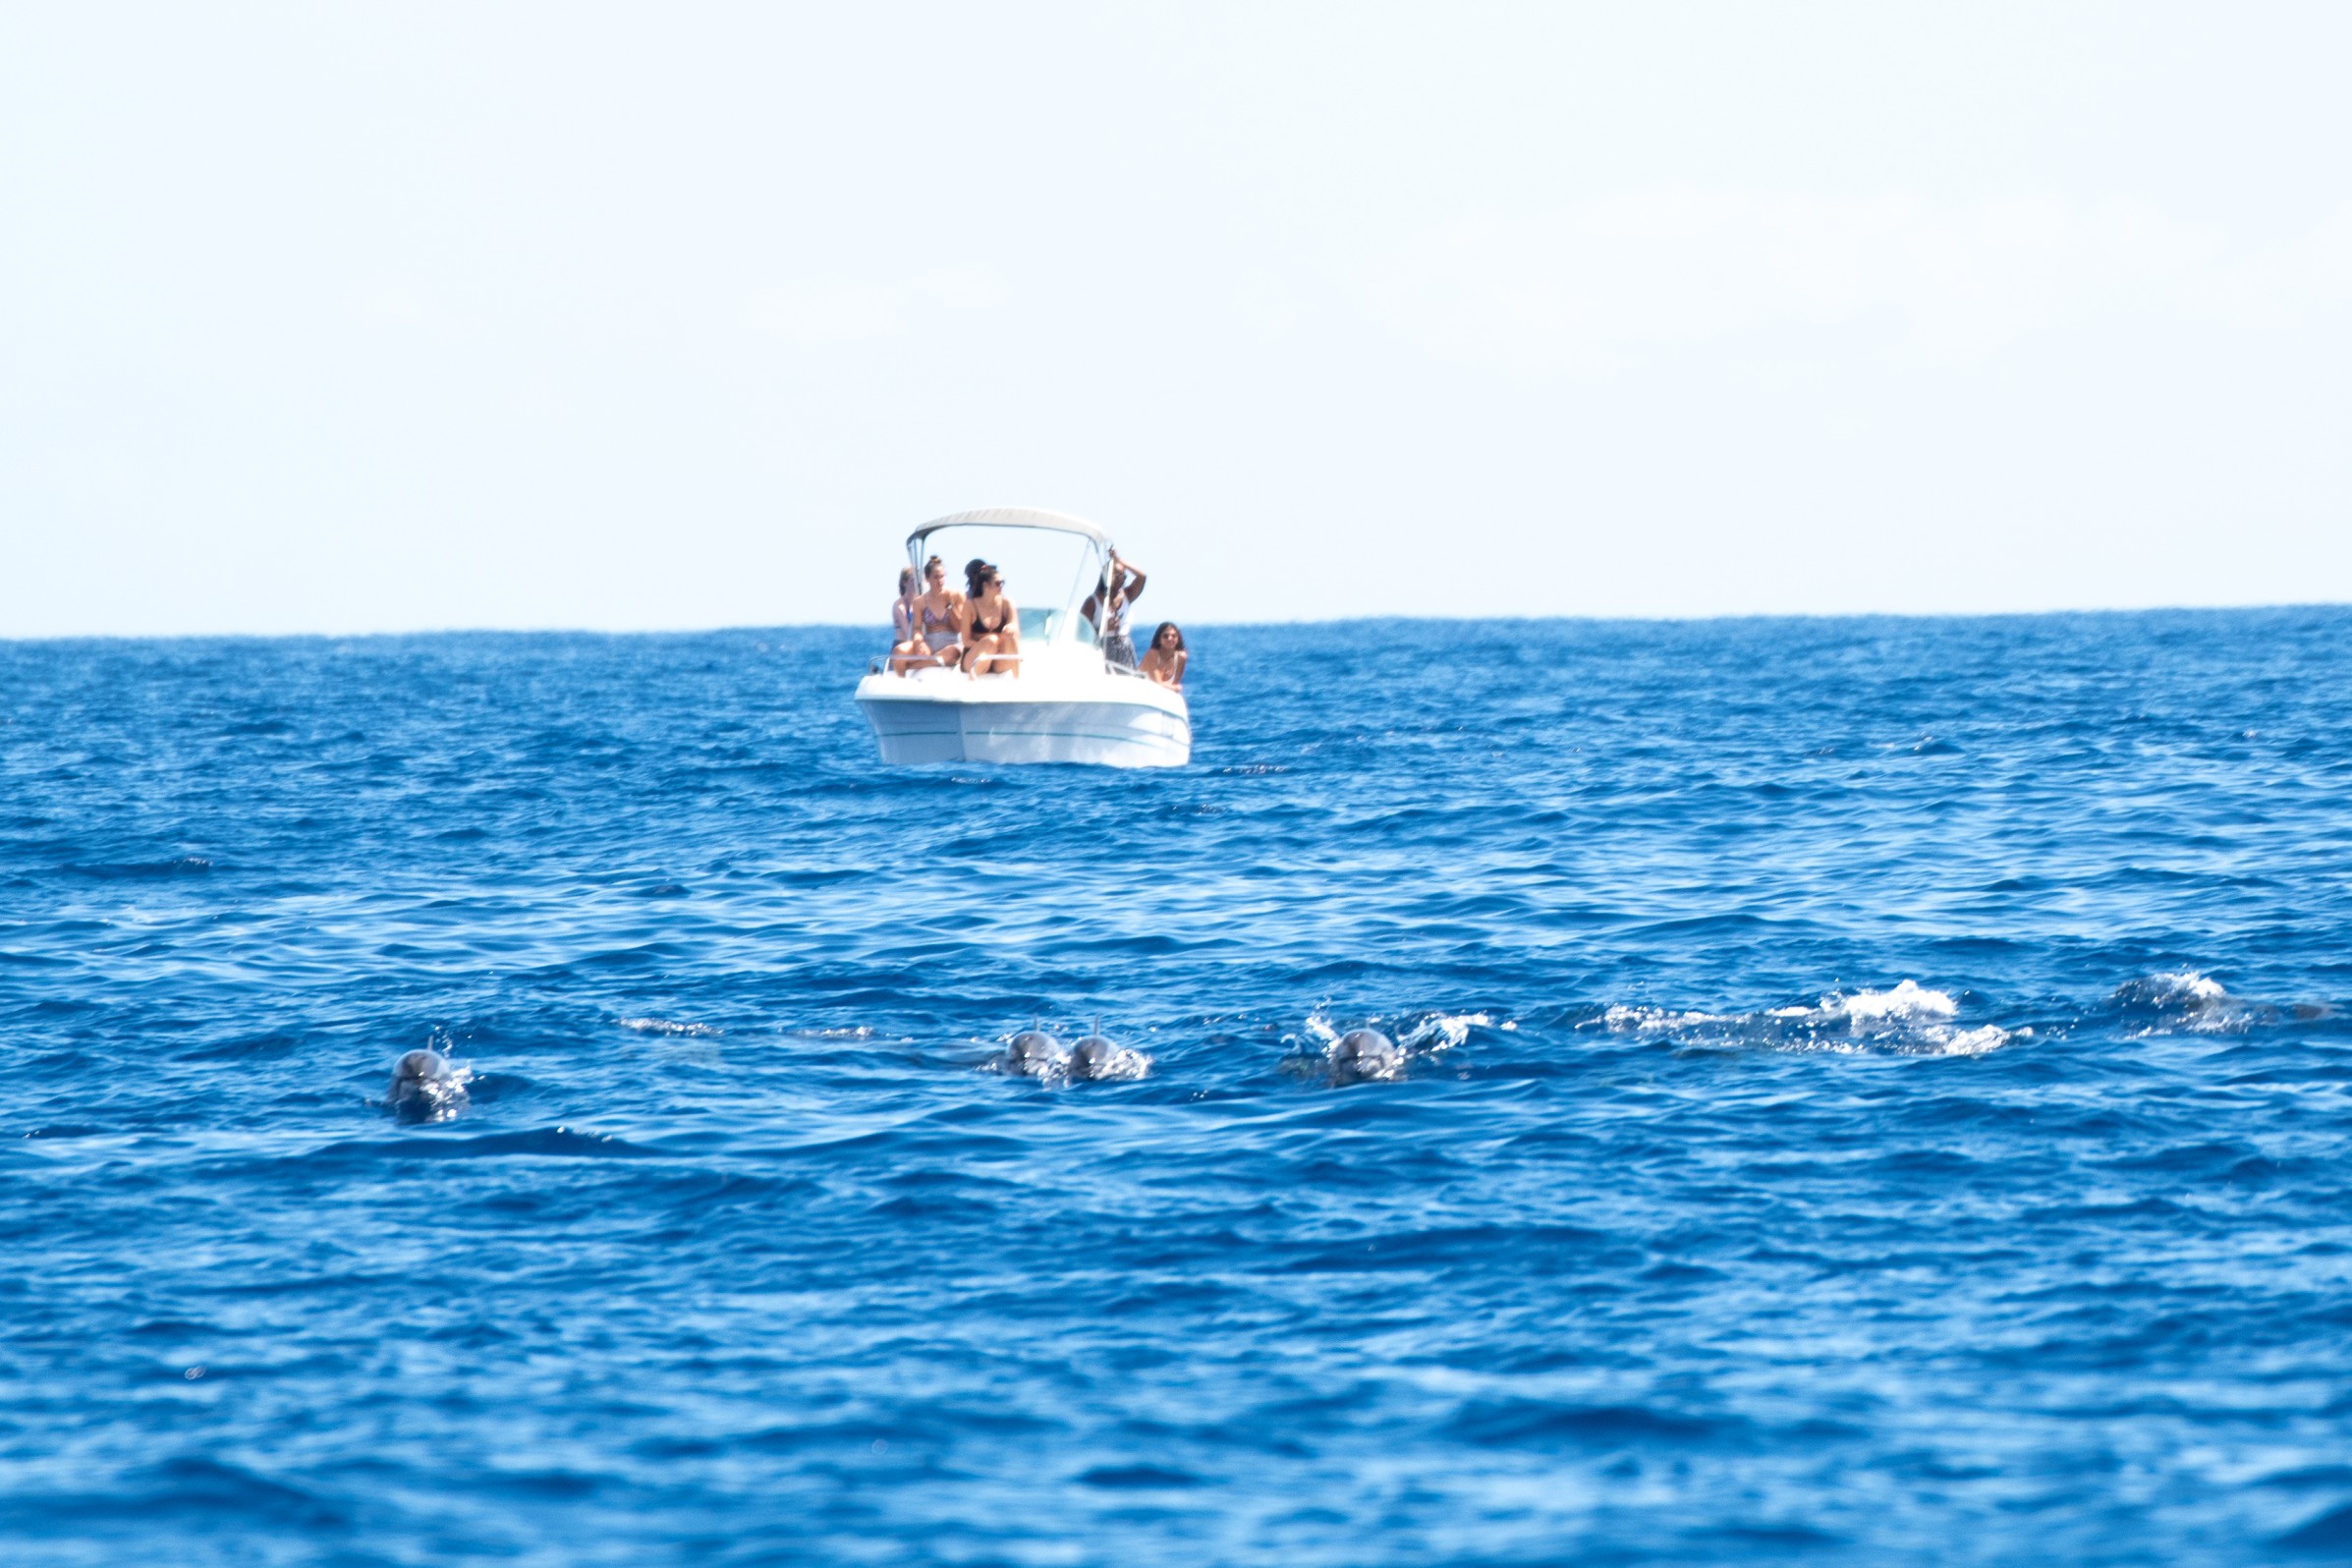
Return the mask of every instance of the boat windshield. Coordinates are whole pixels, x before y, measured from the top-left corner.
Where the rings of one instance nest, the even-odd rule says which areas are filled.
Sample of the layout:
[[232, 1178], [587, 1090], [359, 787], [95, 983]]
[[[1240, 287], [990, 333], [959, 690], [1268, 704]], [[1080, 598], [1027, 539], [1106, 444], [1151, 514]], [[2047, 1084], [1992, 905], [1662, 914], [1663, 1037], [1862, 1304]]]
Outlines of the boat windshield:
[[950, 588], [964, 590], [966, 563], [977, 558], [996, 566], [1003, 578], [1003, 590], [1020, 609], [1022, 636], [1027, 641], [1044, 642], [1068, 635], [1092, 643], [1093, 628], [1075, 612], [1097, 580], [1101, 567], [1100, 552], [1092, 537], [1049, 530], [981, 524], [960, 524], [934, 530], [916, 546], [917, 565], [933, 553], [942, 559]]

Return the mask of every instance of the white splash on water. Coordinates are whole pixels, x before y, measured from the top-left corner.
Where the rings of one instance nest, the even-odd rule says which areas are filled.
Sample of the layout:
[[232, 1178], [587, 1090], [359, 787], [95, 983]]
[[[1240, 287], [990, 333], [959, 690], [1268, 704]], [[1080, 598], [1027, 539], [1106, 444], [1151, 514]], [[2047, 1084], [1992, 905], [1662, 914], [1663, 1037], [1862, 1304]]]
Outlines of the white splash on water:
[[1460, 1045], [1466, 1041], [1472, 1027], [1491, 1027], [1491, 1018], [1485, 1012], [1465, 1014], [1433, 1014], [1410, 1031], [1398, 1037], [1398, 1044], [1407, 1050], [1424, 1049], [1436, 1053]]
[[1612, 1005], [1606, 1009], [1600, 1021], [1603, 1027], [1615, 1032], [1657, 1033], [1736, 1022], [1734, 1018], [1698, 1011], [1678, 1011], [1651, 1006]]
[[2013, 1039], [2011, 1032], [1990, 1024], [1965, 1029], [1953, 1023], [1961, 1007], [1955, 996], [1906, 978], [1888, 987], [1827, 993], [1815, 1004], [1786, 1004], [1745, 1014], [1728, 1015], [1647, 1006], [1611, 1005], [1596, 1022], [1608, 1032], [1641, 1036], [1670, 1036], [1705, 1044], [1844, 1054], [1982, 1055]]
[[2178, 1031], [2199, 1034], [2228, 1033], [2256, 1022], [2267, 1010], [2250, 1006], [2228, 992], [2222, 983], [2196, 970], [2161, 971], [2119, 987], [2113, 999], [2124, 1007], [2149, 1010], [2158, 1015], [2158, 1022], [2138, 1032], [2142, 1036]]
[[1073, 1081], [1117, 1082], [1141, 1081], [1150, 1075], [1151, 1057], [1131, 1047], [1114, 1045], [1092, 1062], [1074, 1051], [1068, 1070]]
[[1949, 1032], [1939, 1042], [1939, 1049], [1921, 1053], [1971, 1056], [1985, 1054], [2008, 1042], [2013, 1036], [2011, 1033], [1993, 1025], [1985, 1025], [1973, 1030]]
[[2012, 1037], [2009, 1032], [1991, 1024], [1964, 1030], [1943, 1022], [1957, 1016], [1960, 1003], [1948, 992], [1925, 987], [1907, 977], [1888, 990], [1866, 989], [1842, 996], [1835, 994], [1822, 998], [1820, 1013], [1825, 1020], [1845, 1019], [1850, 1035], [1875, 1036], [1898, 1052], [1923, 1055], [1981, 1055], [2004, 1045]]
[[1947, 993], [1921, 987], [1915, 980], [1906, 978], [1889, 990], [1861, 990], [1848, 997], [1824, 997], [1821, 1006], [1825, 1014], [1845, 1016], [1857, 1032], [1874, 1024], [1928, 1018], [1948, 1018], [1957, 1014], [1958, 1002]]
[[2159, 972], [2150, 977], [2147, 982], [2152, 1000], [2205, 1003], [2223, 999], [2227, 994], [2225, 987], [2218, 981], [2195, 971]]
[[682, 1022], [652, 1017], [623, 1017], [616, 1020], [617, 1026], [637, 1033], [668, 1036], [705, 1037], [719, 1036], [722, 1032], [716, 1027], [696, 1023]]

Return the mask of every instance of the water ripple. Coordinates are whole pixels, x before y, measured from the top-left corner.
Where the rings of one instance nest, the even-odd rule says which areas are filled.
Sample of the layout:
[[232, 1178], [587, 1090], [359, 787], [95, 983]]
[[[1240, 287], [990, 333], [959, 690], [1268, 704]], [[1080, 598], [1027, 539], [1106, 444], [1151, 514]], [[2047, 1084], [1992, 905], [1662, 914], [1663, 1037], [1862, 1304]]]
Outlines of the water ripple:
[[[1202, 628], [1195, 637], [1196, 765], [1173, 773], [880, 768], [845, 691], [872, 640], [847, 631], [0, 644], [13, 709], [0, 735], [0, 990], [13, 1047], [0, 1097], [0, 1557], [30, 1563], [1384, 1562], [1723, 1561], [2221, 1563], [2340, 1557], [2352, 1536], [2352, 1011], [2351, 614], [2295, 610], [1977, 620]], [[1112, 1083], [982, 1070], [1032, 1027], [1068, 1045], [1097, 1030], [1149, 1068]], [[391, 1063], [420, 1046], [445, 1055], [467, 1093], [434, 1123], [386, 1114]], [[1402, 1047], [1395, 1073], [1330, 1072], [1330, 1045], [1365, 1027]]]

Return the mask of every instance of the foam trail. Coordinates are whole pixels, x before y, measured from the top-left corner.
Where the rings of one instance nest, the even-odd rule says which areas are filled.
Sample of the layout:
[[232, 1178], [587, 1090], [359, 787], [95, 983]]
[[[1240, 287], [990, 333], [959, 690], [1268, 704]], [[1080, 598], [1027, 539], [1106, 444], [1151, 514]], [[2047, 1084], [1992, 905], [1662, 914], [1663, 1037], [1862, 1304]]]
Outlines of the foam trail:
[[1888, 990], [1861, 990], [1846, 998], [1823, 998], [1823, 1011], [1842, 1013], [1857, 1030], [1876, 1023], [1929, 1018], [1950, 1018], [1956, 1014], [1959, 1004], [1946, 992], [1925, 988], [1907, 978]]
[[1426, 1048], [1434, 1054], [1463, 1044], [1473, 1027], [1491, 1027], [1491, 1018], [1485, 1012], [1465, 1014], [1434, 1014], [1398, 1038], [1397, 1043], [1408, 1050]]
[[1980, 1055], [2004, 1045], [2014, 1037], [2010, 1032], [1990, 1023], [1964, 1030], [1953, 1022], [1961, 1007], [1952, 993], [1925, 986], [1908, 977], [1888, 987], [1827, 993], [1812, 1004], [1787, 1004], [1745, 1014], [1720, 1015], [1649, 1006], [1610, 1005], [1596, 1022], [1607, 1032], [1642, 1036], [1659, 1036], [1730, 1048], [1757, 1046], [1779, 1050], [1848, 1054]]

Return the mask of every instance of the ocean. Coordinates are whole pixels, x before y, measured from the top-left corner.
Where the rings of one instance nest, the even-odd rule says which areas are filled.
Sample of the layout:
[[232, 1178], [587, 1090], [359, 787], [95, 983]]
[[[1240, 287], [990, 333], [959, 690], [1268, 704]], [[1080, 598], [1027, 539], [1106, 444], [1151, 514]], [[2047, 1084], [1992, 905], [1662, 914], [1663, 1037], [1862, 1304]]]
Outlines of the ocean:
[[[1732, 1562], [2225, 1564], [2352, 1556], [2352, 610], [2286, 609], [1972, 619], [1414, 622], [1192, 629], [1195, 761], [1179, 771], [882, 766], [849, 693], [880, 632], [0, 643], [0, 1559], [12, 1564], [1476, 1564]], [[1005, 1071], [1008, 1036], [1036, 1026], [1068, 1040], [1095, 1029], [1149, 1058], [1144, 1076], [1097, 1083]], [[463, 1087], [395, 1112], [394, 1058], [442, 1049]], [[1327, 1047], [1369, 1025], [1409, 1049], [1394, 1077], [1337, 1073]]]

